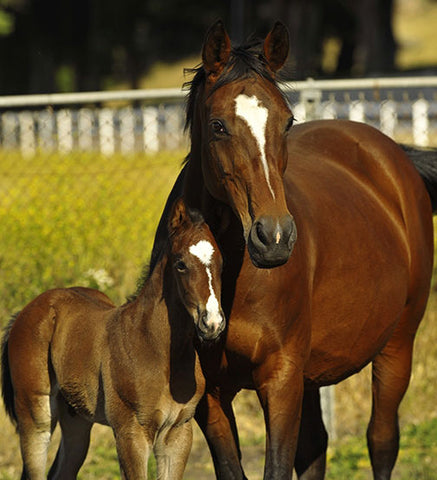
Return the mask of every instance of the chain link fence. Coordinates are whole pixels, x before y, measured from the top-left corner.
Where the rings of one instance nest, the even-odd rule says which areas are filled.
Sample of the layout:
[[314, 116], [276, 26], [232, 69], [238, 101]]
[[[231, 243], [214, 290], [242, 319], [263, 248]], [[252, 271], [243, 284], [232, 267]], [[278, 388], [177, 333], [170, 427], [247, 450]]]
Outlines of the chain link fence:
[[[45, 288], [79, 282], [98, 283], [95, 279], [85, 279], [87, 272], [104, 270], [113, 281], [108, 291], [119, 301], [135, 287], [135, 279], [148, 256], [156, 226], [166, 198], [188, 148], [188, 140], [184, 132], [184, 92], [176, 89], [153, 90], [0, 97], [0, 316], [18, 307]], [[326, 81], [309, 80], [284, 86], [298, 122], [319, 118], [347, 118], [372, 124], [399, 142], [423, 146], [437, 146], [437, 77]]]
[[[135, 290], [142, 266], [147, 260], [161, 211], [188, 148], [188, 140], [184, 133], [184, 93], [175, 89], [158, 90], [0, 97], [0, 324], [5, 324], [10, 315], [38, 294], [51, 287], [78, 284], [100, 288], [119, 302]], [[371, 124], [399, 142], [423, 146], [437, 146], [437, 77], [419, 78], [297, 82], [285, 86], [297, 122], [321, 118], [346, 118]], [[328, 389], [323, 394], [323, 407], [328, 429], [335, 438], [334, 389]]]

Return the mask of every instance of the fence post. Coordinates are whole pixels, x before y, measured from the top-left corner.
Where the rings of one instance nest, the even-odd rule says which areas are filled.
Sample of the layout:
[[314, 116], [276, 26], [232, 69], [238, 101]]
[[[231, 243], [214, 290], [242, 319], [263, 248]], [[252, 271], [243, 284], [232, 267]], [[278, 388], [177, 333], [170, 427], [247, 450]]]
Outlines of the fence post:
[[55, 135], [54, 118], [53, 111], [48, 109], [38, 112], [36, 117], [38, 136], [38, 144], [40, 151], [42, 149], [51, 151], [55, 149]]
[[144, 147], [146, 152], [155, 152], [159, 151], [159, 115], [158, 108], [149, 106], [143, 108], [143, 118], [144, 140]]
[[20, 131], [20, 148], [23, 155], [28, 156], [33, 155], [36, 150], [36, 139], [34, 125], [34, 121], [32, 113], [28, 111], [23, 111], [18, 114], [18, 119]]
[[429, 142], [428, 135], [429, 124], [428, 113], [429, 103], [424, 98], [420, 98], [415, 102], [413, 103], [412, 108], [413, 136], [415, 145], [424, 147], [428, 146]]
[[19, 144], [17, 137], [17, 116], [12, 112], [6, 112], [1, 115], [2, 142], [1, 145], [5, 148], [16, 148]]
[[396, 104], [392, 99], [382, 102], [380, 109], [380, 127], [381, 131], [392, 138], [394, 139], [395, 129], [397, 122]]
[[317, 88], [312, 78], [308, 78], [306, 82], [308, 86], [301, 91], [300, 97], [300, 101], [304, 107], [305, 117], [302, 121], [307, 121], [314, 120], [319, 118], [320, 105], [322, 97], [322, 93], [321, 89]]
[[103, 108], [99, 114], [99, 129], [100, 151], [105, 155], [109, 155], [113, 154], [115, 150], [114, 127], [114, 113], [112, 109], [108, 108]]
[[336, 108], [336, 104], [335, 95], [331, 94], [329, 97], [328, 101], [322, 103], [321, 106], [321, 118], [326, 119], [334, 119], [337, 117]]
[[365, 105], [364, 100], [365, 99], [361, 98], [358, 100], [350, 102], [349, 107], [349, 119], [352, 121], [361, 122], [365, 122]]
[[320, 390], [321, 407], [322, 415], [323, 420], [330, 439], [336, 440], [337, 436], [336, 428], [335, 407], [335, 389], [334, 384], [326, 387], [322, 387]]
[[58, 144], [59, 151], [63, 153], [67, 153], [73, 151], [73, 133], [72, 114], [71, 110], [67, 109], [61, 109], [57, 114], [57, 122]]
[[78, 113], [78, 144], [80, 149], [86, 151], [91, 151], [93, 148], [93, 111], [89, 108], [81, 108]]
[[119, 114], [120, 124], [120, 149], [122, 153], [127, 153], [135, 151], [135, 113], [131, 106], [120, 110]]

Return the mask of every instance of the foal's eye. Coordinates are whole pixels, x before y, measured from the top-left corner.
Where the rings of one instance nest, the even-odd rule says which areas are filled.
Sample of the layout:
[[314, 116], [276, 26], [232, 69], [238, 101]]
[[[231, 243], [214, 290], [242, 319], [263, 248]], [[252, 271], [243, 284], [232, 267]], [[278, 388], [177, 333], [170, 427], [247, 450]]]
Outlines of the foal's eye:
[[183, 273], [187, 271], [187, 267], [185, 263], [181, 260], [179, 260], [175, 263], [175, 267], [178, 272]]
[[228, 133], [226, 128], [222, 121], [218, 120], [215, 119], [210, 122], [210, 126], [212, 131], [215, 135], [225, 135]]
[[288, 120], [286, 126], [285, 132], [287, 133], [290, 130], [294, 123], [295, 119], [294, 115], [293, 117], [292, 115]]

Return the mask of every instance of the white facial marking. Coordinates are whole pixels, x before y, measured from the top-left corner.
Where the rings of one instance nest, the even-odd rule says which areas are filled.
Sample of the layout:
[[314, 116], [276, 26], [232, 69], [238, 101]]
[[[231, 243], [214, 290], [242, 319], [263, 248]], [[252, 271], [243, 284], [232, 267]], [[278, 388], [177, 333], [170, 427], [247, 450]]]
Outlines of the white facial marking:
[[244, 94], [240, 94], [235, 98], [236, 108], [236, 115], [244, 120], [247, 124], [258, 145], [260, 152], [262, 164], [269, 189], [274, 199], [276, 198], [270, 182], [269, 173], [269, 168], [267, 162], [265, 148], [266, 138], [265, 134], [268, 115], [268, 111], [254, 95], [250, 97]]
[[197, 257], [205, 266], [209, 266], [210, 264], [214, 249], [211, 243], [205, 240], [201, 240], [195, 245], [189, 246], [189, 252], [193, 255]]
[[189, 247], [189, 252], [200, 260], [202, 264], [206, 267], [206, 272], [208, 277], [208, 281], [210, 294], [206, 305], [206, 309], [208, 313], [208, 317], [217, 327], [220, 322], [221, 324], [222, 318], [220, 312], [219, 304], [212, 285], [212, 276], [210, 267], [212, 256], [214, 252], [214, 248], [211, 243], [205, 240], [201, 240], [196, 244]]
[[276, 237], [276, 244], [279, 244], [281, 236], [280, 232], [278, 231], [277, 230]]

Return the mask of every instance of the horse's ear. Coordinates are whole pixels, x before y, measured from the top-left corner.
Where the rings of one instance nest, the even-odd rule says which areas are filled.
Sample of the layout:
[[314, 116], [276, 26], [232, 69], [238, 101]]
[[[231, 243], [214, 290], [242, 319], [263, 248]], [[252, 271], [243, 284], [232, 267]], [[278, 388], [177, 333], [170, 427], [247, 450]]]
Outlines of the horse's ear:
[[278, 21], [265, 39], [264, 44], [264, 53], [270, 68], [273, 72], [278, 71], [284, 64], [288, 56], [289, 48], [289, 35], [287, 27], [282, 23]]
[[231, 48], [231, 42], [222, 21], [218, 20], [215, 24], [211, 26], [207, 33], [202, 52], [202, 56], [203, 66], [208, 74], [212, 74], [218, 76], [222, 71], [229, 59]]
[[179, 198], [174, 204], [172, 208], [170, 218], [169, 216], [168, 228], [170, 235], [176, 232], [189, 218], [186, 207], [185, 203], [182, 198]]

